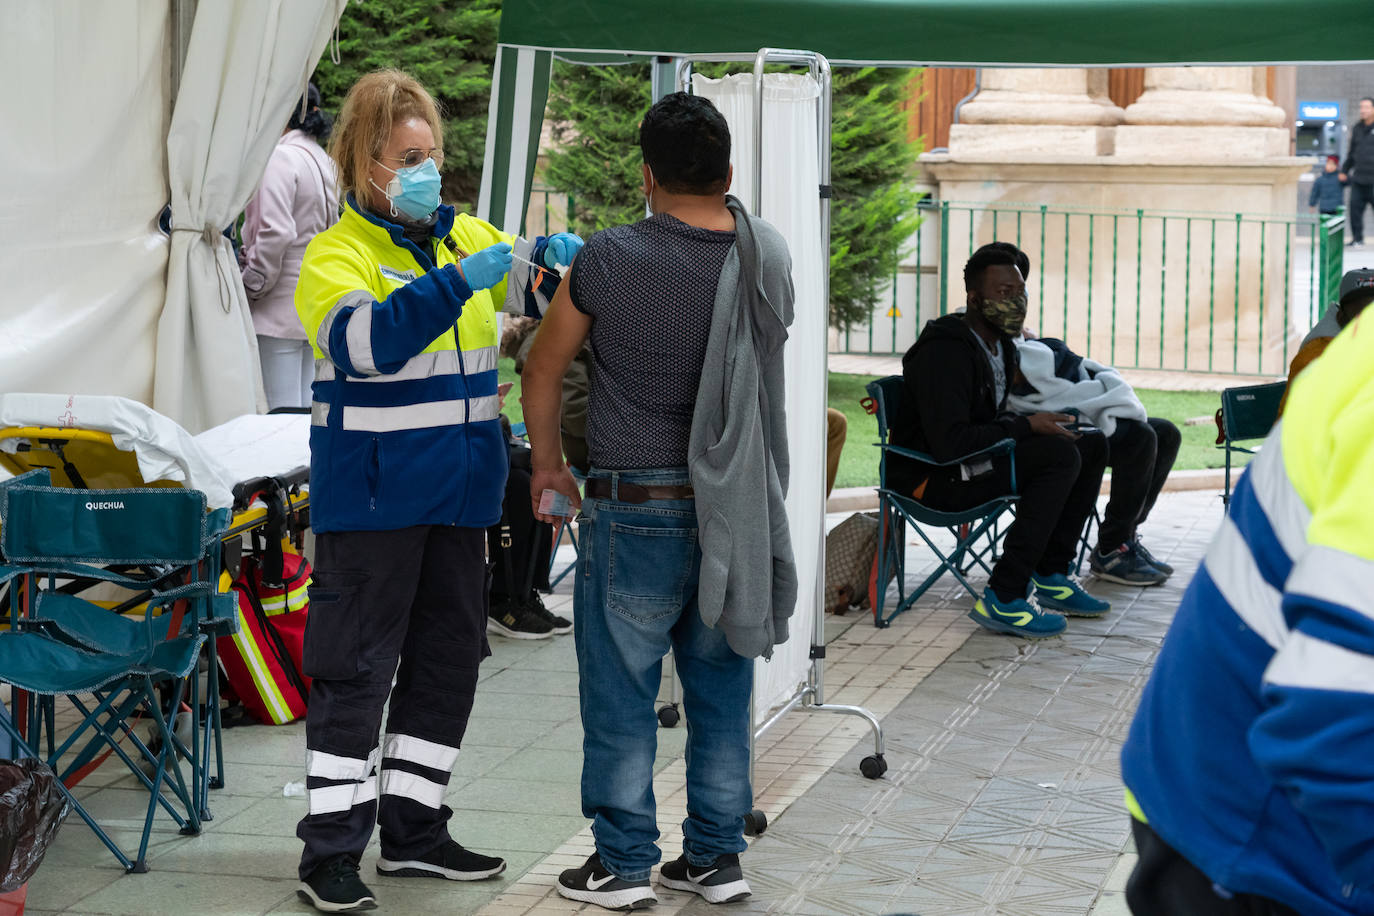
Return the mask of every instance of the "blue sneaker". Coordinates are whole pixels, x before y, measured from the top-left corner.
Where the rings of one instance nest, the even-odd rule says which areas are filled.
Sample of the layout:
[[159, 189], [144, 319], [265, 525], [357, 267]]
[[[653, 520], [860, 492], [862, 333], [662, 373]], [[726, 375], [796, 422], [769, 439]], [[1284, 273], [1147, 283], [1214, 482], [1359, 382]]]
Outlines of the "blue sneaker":
[[1008, 601], [1001, 600], [991, 588], [987, 588], [967, 616], [985, 628], [998, 633], [1022, 636], [1029, 639], [1041, 639], [1058, 635], [1066, 629], [1067, 622], [1062, 616], [1044, 613], [1033, 603], [1025, 598]]
[[1106, 614], [1110, 609], [1110, 603], [1094, 597], [1085, 591], [1078, 582], [1064, 574], [1058, 573], [1051, 575], [1034, 574], [1031, 578], [1034, 596], [1039, 604], [1067, 615], [1082, 617], [1097, 617]]
[[1168, 578], [1168, 574], [1151, 564], [1134, 545], [1128, 542], [1105, 554], [1094, 548], [1090, 556], [1090, 569], [1099, 578], [1124, 585], [1145, 587], [1160, 585]]

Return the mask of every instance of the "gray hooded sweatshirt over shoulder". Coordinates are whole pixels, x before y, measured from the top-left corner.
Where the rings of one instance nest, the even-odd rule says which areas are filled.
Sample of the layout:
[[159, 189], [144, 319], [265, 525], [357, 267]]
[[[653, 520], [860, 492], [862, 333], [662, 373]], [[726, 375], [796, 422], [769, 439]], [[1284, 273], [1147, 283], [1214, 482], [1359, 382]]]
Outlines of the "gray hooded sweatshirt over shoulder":
[[771, 657], [774, 646], [786, 641], [797, 594], [797, 578], [784, 502], [788, 486], [789, 464], [785, 409], [783, 349], [794, 314], [790, 258], [785, 241], [773, 226], [746, 213], [736, 197], [726, 199], [735, 220], [736, 243], [727, 256], [720, 278], [690, 434], [688, 464], [695, 497], [702, 560], [698, 589], [699, 611], [706, 625], [721, 629], [733, 651], [744, 657]]

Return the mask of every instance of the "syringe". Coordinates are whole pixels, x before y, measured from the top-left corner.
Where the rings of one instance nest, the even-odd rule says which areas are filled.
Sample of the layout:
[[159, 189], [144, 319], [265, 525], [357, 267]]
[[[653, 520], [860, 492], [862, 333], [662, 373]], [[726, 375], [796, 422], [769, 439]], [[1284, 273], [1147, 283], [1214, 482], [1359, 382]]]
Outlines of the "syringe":
[[[525, 258], [512, 254], [512, 260], [520, 262], [540, 270], [549, 270], [550, 268], [535, 263]], [[568, 269], [568, 265], [558, 264], [553, 269], [561, 277], [565, 276]]]

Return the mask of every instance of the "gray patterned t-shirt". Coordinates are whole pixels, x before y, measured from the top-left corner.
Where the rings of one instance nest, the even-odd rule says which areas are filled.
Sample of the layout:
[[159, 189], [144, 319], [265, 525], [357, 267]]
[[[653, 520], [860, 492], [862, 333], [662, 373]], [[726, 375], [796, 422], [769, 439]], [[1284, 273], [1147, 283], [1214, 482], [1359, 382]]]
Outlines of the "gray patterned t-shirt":
[[592, 319], [590, 338], [592, 361], [588, 407], [587, 438], [590, 464], [596, 468], [620, 470], [685, 466], [693, 414], [721, 271], [736, 234], [692, 227], [667, 214], [658, 214], [642, 221], [598, 232], [589, 238], [574, 263], [568, 283], [573, 304]]

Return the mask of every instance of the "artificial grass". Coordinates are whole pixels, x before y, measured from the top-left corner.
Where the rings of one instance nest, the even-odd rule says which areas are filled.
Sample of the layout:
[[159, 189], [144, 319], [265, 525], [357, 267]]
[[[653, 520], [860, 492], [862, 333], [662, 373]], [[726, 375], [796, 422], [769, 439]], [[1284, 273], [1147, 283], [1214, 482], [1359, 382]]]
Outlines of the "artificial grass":
[[[878, 438], [876, 418], [865, 411], [859, 402], [868, 395], [864, 387], [876, 377], [830, 373], [828, 404], [846, 414], [848, 429], [835, 487], [876, 486], [878, 473], [878, 451], [874, 446]], [[1211, 417], [1220, 405], [1220, 393], [1208, 391], [1168, 391], [1149, 389], [1136, 389], [1137, 394], [1151, 416], [1164, 417], [1175, 423], [1182, 432], [1183, 440], [1175, 469], [1221, 468], [1224, 464], [1223, 452], [1215, 448], [1216, 426], [1211, 422], [1195, 426], [1186, 425], [1185, 420], [1200, 417]], [[499, 381], [515, 383], [505, 402], [504, 411], [513, 424], [523, 422], [523, 411], [519, 401], [520, 381], [509, 358], [498, 362]], [[1247, 456], [1237, 455], [1241, 463]]]

